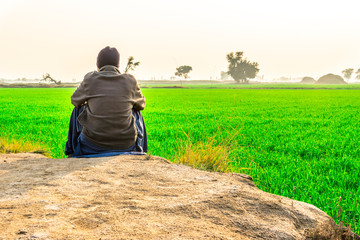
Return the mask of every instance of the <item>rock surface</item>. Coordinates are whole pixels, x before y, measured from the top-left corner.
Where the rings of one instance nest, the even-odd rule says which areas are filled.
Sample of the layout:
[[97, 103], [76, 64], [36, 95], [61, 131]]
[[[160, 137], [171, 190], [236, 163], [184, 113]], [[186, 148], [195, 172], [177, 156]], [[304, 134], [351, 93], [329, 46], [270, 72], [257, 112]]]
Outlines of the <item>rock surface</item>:
[[0, 239], [358, 239], [358, 237], [337, 226], [328, 215], [311, 205], [261, 191], [253, 183], [249, 176], [231, 173], [219, 173], [200, 171], [186, 166], [173, 164], [166, 160], [158, 157], [138, 156], [123, 156], [87, 159], [51, 159], [35, 154], [0, 155]]

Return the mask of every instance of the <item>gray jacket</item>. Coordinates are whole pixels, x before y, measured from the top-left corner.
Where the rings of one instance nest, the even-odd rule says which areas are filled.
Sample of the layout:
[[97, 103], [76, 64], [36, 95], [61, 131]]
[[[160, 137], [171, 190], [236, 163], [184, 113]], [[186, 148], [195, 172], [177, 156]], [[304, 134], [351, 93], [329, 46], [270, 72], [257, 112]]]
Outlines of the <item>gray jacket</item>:
[[136, 142], [137, 133], [132, 113], [132, 109], [141, 110], [145, 109], [145, 100], [135, 78], [131, 75], [125, 74], [121, 74], [119, 70], [115, 66], [106, 65], [98, 71], [91, 72], [85, 75], [84, 79], [71, 97], [71, 102], [75, 107], [79, 107], [85, 104], [87, 108], [79, 115], [78, 120], [83, 128], [82, 133], [90, 142], [100, 147], [111, 149], [125, 149], [130, 147]]

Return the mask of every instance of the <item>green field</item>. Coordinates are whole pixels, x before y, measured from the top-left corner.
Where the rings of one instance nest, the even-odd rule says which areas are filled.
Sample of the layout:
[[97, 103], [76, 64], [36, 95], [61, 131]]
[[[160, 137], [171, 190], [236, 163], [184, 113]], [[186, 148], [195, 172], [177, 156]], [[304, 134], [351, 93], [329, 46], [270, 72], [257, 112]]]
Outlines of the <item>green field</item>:
[[200, 83], [195, 84], [190, 82], [182, 81], [177, 81], [173, 83], [159, 84], [145, 83], [147, 82], [142, 80], [141, 87], [148, 88], [169, 88], [173, 87], [177, 88], [206, 89], [266, 89], [345, 89], [360, 90], [360, 83], [350, 84], [338, 84], [340, 85], [332, 84], [333, 85], [327, 84], [312, 84], [290, 83], [279, 83], [275, 84], [271, 83], [251, 84], [238, 84], [230, 83], [226, 84], [222, 83], [200, 84]]
[[[231, 169], [235, 172], [250, 174], [259, 188], [266, 191], [313, 204], [326, 212], [336, 220], [349, 224], [358, 234], [360, 230], [360, 157], [359, 141], [360, 131], [360, 90], [340, 89], [214, 89], [166, 89], [144, 88], [143, 92], [147, 101], [147, 106], [143, 113], [149, 137], [149, 147], [151, 154], [160, 156], [173, 160], [181, 153], [183, 147], [190, 142], [194, 145], [214, 139], [215, 144], [228, 146]], [[41, 143], [50, 149], [52, 158], [64, 157], [63, 151], [67, 136], [68, 121], [72, 110], [70, 97], [74, 89], [0, 89], [0, 133], [2, 138], [20, 139]]]

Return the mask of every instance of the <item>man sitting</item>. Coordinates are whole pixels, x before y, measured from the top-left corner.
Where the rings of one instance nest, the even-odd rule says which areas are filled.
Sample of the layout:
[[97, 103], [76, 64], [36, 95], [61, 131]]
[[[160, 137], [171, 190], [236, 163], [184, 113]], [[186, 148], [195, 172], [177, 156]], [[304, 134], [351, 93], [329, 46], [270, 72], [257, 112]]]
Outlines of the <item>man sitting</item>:
[[72, 113], [70, 120], [68, 139], [65, 149], [65, 154], [69, 157], [85, 157], [108, 156], [127, 153], [128, 154], [144, 154], [147, 150], [147, 135], [143, 119], [140, 110], [143, 110], [145, 106], [145, 100], [135, 78], [131, 75], [125, 74], [121, 74], [118, 68], [120, 56], [116, 48], [106, 47], [99, 52], [97, 59], [97, 65], [98, 71], [91, 72], [85, 75], [84, 79], [71, 97], [71, 102], [75, 107]]

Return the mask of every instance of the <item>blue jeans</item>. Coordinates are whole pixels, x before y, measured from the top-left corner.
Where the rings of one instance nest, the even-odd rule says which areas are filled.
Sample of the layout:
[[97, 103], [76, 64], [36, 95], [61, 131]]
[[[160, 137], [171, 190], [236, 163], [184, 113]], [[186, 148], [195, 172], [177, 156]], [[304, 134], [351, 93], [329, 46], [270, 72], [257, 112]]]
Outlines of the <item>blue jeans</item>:
[[138, 155], [145, 154], [148, 150], [146, 129], [142, 115], [140, 111], [132, 110], [132, 113], [135, 119], [135, 123], [137, 130], [137, 137], [136, 141], [134, 145], [127, 149], [122, 149], [116, 150], [103, 148], [95, 145], [88, 141], [82, 134], [82, 127], [77, 119], [81, 112], [85, 110], [85, 105], [80, 108], [74, 108], [71, 115], [69, 127], [68, 138], [65, 148], [65, 154], [71, 157], [102, 157], [118, 155], [125, 154]]

